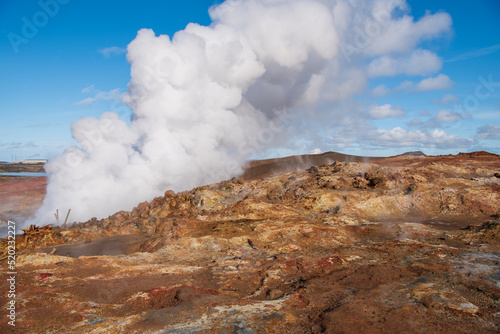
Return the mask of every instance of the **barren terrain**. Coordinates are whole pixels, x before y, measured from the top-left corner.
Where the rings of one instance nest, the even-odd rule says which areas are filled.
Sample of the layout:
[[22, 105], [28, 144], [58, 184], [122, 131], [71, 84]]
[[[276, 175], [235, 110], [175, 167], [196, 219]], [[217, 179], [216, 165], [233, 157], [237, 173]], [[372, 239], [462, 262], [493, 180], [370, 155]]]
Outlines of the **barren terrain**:
[[47, 178], [42, 176], [38, 177], [24, 176], [20, 177], [8, 176], [0, 176], [0, 221], [4, 222], [8, 220], [19, 221], [23, 221], [30, 217], [41, 205], [46, 192]]
[[[500, 329], [500, 221], [500, 157], [485, 152], [426, 158], [418, 155], [368, 159], [323, 155], [254, 162], [243, 177], [178, 193], [167, 191], [164, 196], [140, 204], [130, 212], [119, 212], [110, 217], [64, 228], [33, 228], [17, 238], [17, 331], [25, 333], [453, 333], [498, 333]], [[3, 315], [0, 320], [0, 333], [12, 331]], [[5, 295], [9, 287], [3, 279], [0, 284], [1, 293]], [[4, 277], [7, 270], [4, 259], [1, 268]]]

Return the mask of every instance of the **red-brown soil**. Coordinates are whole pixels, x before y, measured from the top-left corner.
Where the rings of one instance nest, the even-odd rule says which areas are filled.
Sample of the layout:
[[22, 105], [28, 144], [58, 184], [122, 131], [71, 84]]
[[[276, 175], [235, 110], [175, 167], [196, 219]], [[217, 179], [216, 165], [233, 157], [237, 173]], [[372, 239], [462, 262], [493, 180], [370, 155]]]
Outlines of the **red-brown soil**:
[[[306, 158], [292, 158], [253, 163], [244, 177], [175, 194], [170, 191], [150, 202], [140, 203], [132, 212], [119, 212], [106, 219], [91, 221], [63, 229], [42, 230], [34, 229], [18, 237], [16, 330], [27, 333], [434, 333], [498, 333], [500, 329], [500, 221], [500, 157], [485, 152], [437, 157], [405, 156], [346, 161], [340, 157], [314, 156], [314, 168]], [[4, 316], [0, 321], [0, 333], [11, 331]], [[0, 284], [0, 293], [6, 294], [8, 287], [4, 279]]]

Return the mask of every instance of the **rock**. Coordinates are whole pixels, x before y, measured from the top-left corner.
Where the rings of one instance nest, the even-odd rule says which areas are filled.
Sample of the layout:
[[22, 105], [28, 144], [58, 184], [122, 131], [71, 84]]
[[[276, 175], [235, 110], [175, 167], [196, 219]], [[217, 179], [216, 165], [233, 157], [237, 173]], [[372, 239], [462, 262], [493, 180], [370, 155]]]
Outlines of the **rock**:
[[476, 314], [479, 312], [479, 308], [462, 297], [451, 291], [437, 287], [432, 283], [424, 283], [418, 285], [412, 289], [411, 296], [428, 308], [441, 309], [449, 309], [472, 314]]
[[417, 187], [416, 184], [411, 184], [405, 189], [404, 190], [404, 194], [407, 195], [408, 195], [414, 192]]
[[39, 280], [44, 281], [49, 279], [49, 278], [53, 276], [53, 274], [51, 273], [40, 273], [39, 276]]
[[312, 174], [317, 173], [318, 173], [319, 170], [318, 169], [316, 166], [311, 166], [307, 171]]

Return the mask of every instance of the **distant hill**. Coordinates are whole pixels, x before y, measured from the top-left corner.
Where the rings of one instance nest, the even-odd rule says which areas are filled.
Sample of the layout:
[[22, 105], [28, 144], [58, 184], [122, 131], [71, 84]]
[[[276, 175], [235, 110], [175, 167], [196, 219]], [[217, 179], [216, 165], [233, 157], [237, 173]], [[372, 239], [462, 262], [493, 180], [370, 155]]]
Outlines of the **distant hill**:
[[327, 163], [333, 163], [334, 161], [345, 162], [370, 162], [373, 160], [381, 158], [376, 157], [367, 157], [350, 155], [334, 152], [327, 152], [322, 154], [304, 155], [291, 156], [287, 157], [262, 160], [250, 161], [247, 165], [244, 173], [241, 177], [246, 180], [250, 180], [285, 173], [293, 172], [306, 169], [312, 166], [318, 166]]
[[426, 154], [421, 151], [413, 151], [409, 152], [406, 152], [402, 154], [396, 156], [425, 156], [423, 157], [427, 156]]

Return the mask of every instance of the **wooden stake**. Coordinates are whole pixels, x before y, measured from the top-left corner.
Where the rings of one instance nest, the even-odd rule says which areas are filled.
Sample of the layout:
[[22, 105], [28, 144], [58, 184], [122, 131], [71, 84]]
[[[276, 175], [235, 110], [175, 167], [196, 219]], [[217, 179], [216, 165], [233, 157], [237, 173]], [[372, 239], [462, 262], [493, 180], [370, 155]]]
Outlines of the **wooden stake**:
[[71, 211], [71, 209], [69, 209], [65, 220], [63, 226], [65, 229], [67, 221]]
[[59, 225], [59, 214], [58, 209], [56, 209], [56, 213], [54, 215], [56, 219], [56, 225]]

